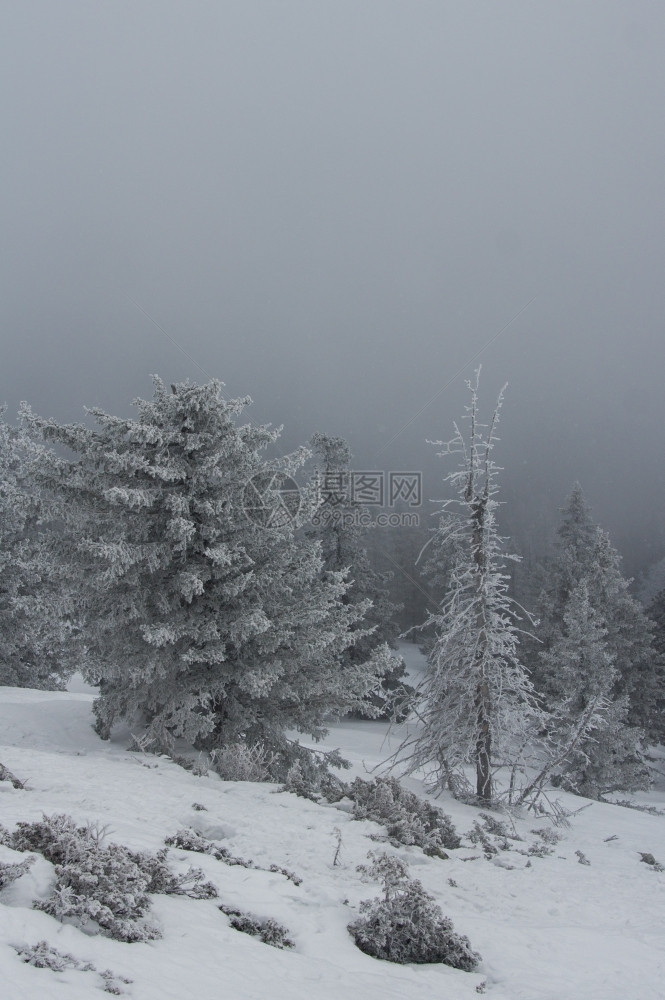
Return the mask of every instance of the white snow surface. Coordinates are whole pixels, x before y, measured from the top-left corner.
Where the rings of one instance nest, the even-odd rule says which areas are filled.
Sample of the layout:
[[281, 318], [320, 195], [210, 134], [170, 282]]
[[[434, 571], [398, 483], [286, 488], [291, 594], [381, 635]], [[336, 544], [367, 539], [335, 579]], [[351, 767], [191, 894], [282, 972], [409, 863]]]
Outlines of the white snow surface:
[[[163, 930], [162, 940], [128, 944], [88, 933], [31, 908], [33, 899], [47, 897], [54, 869], [41, 857], [27, 874], [0, 892], [0, 996], [5, 1000], [86, 1000], [102, 994], [103, 982], [95, 971], [37, 969], [22, 962], [13, 947], [46, 940], [52, 947], [133, 981], [121, 989], [137, 1000], [347, 1000], [466, 1000], [483, 991], [495, 1000], [656, 1000], [665, 996], [665, 876], [639, 861], [643, 851], [665, 863], [665, 816], [595, 802], [575, 815], [550, 857], [530, 859], [512, 850], [489, 862], [468, 839], [445, 860], [426, 857], [419, 848], [379, 845], [369, 837], [386, 832], [375, 823], [354, 821], [345, 807], [318, 804], [278, 790], [276, 785], [224, 782], [212, 773], [198, 778], [166, 758], [126, 752], [126, 732], [102, 743], [91, 728], [93, 694], [0, 688], [0, 762], [28, 783], [25, 791], [0, 781], [0, 822], [11, 830], [19, 820], [35, 821], [44, 814], [67, 813], [82, 825], [89, 821], [109, 826], [108, 840], [156, 852], [177, 829], [189, 826], [266, 869], [272, 864], [292, 870], [304, 880], [298, 887], [279, 873], [228, 866], [211, 857], [170, 849], [173, 867], [200, 866], [219, 891], [218, 901], [154, 895], [151, 913]], [[356, 917], [359, 900], [377, 895], [380, 887], [362, 881], [356, 869], [377, 848], [398, 854], [483, 958], [478, 970], [470, 974], [441, 965], [400, 966], [367, 957], [356, 948], [345, 927]], [[326, 746], [341, 748], [359, 775], [382, 761], [399, 740], [383, 723], [345, 722], [332, 726]], [[221, 902], [286, 925], [297, 947], [282, 952], [232, 928], [218, 907]], [[479, 816], [478, 810], [443, 797], [436, 803], [450, 814], [462, 836]], [[525, 849], [537, 839], [530, 831], [549, 825], [549, 820], [522, 814], [514, 819]], [[639, 802], [665, 809], [663, 787], [639, 796]], [[560, 793], [560, 802], [571, 811], [587, 801]], [[0, 861], [20, 861], [23, 856], [0, 846]], [[412, 674], [419, 670], [417, 650], [406, 648]], [[343, 837], [339, 862], [335, 867], [336, 827]], [[422, 794], [422, 784], [411, 778], [407, 787]], [[581, 866], [575, 852], [581, 850], [591, 863]]]

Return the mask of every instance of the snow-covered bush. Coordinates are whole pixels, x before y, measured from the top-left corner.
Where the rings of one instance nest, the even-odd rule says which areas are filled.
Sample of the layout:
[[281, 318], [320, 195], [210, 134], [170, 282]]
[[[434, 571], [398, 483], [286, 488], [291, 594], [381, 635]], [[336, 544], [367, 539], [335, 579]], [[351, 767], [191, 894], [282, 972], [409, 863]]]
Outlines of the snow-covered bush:
[[504, 821], [488, 813], [480, 812], [481, 822], [475, 820], [471, 829], [466, 835], [472, 843], [481, 847], [486, 857], [489, 858], [497, 854], [501, 851], [508, 851], [514, 848], [512, 842], [523, 840], [516, 832], [510, 830]]
[[44, 901], [35, 901], [35, 907], [61, 920], [71, 920], [85, 927], [92, 922], [112, 938], [128, 942], [152, 940], [160, 936], [159, 930], [145, 919], [150, 905], [149, 893], [163, 893], [185, 895], [195, 898], [212, 898], [218, 894], [212, 883], [203, 883], [203, 872], [191, 868], [184, 874], [174, 874], [166, 862], [167, 851], [163, 850], [154, 855], [147, 852], [133, 852], [119, 844], [102, 845], [103, 832], [94, 826], [78, 827], [70, 816], [59, 814], [31, 823], [20, 822], [10, 840], [10, 846], [17, 850], [32, 850], [40, 853], [55, 865], [56, 882], [50, 897]]
[[0, 781], [9, 781], [15, 789], [25, 790], [25, 782], [18, 778], [2, 764], [0, 762]]
[[124, 849], [113, 846], [101, 850], [81, 850], [76, 858], [56, 867], [56, 883], [47, 901], [37, 901], [34, 906], [61, 921], [71, 920], [84, 927], [93, 922], [110, 937], [127, 942], [146, 941], [161, 937], [159, 929], [145, 920], [151, 903], [147, 891], [149, 880]]
[[220, 905], [219, 909], [228, 916], [232, 927], [237, 930], [259, 938], [264, 943], [280, 949], [293, 948], [295, 943], [288, 935], [288, 930], [272, 918], [265, 919], [237, 910], [226, 905]]
[[359, 949], [373, 957], [401, 964], [416, 963], [443, 963], [465, 971], [475, 970], [481, 957], [473, 951], [467, 938], [456, 933], [449, 918], [445, 917], [431, 895], [427, 893], [419, 881], [409, 879], [406, 865], [397, 858], [384, 854], [377, 856], [370, 853], [372, 864], [359, 869], [365, 877], [382, 882], [383, 896], [361, 902], [359, 918], [347, 927]]
[[355, 819], [369, 819], [386, 826], [389, 839], [395, 843], [420, 846], [427, 852], [435, 853], [445, 848], [452, 849], [459, 847], [461, 842], [450, 817], [441, 810], [401, 786], [395, 778], [375, 778], [370, 782], [357, 778], [346, 791], [354, 804], [353, 814]]
[[166, 844], [184, 850], [202, 854], [207, 854], [224, 863], [232, 866], [237, 865], [244, 867], [252, 867], [252, 862], [231, 855], [228, 849], [208, 839], [191, 829], [182, 829], [164, 840]]
[[95, 968], [89, 963], [83, 964], [71, 954], [61, 952], [57, 949], [50, 946], [47, 941], [43, 940], [33, 945], [14, 946], [17, 953], [24, 962], [36, 968], [47, 969], [58, 972], [63, 971], [68, 968], [80, 969], [84, 971], [91, 971]]
[[283, 783], [283, 789], [314, 801], [324, 798], [328, 802], [337, 802], [349, 792], [347, 786], [330, 768], [348, 769], [350, 765], [348, 761], [342, 758], [338, 750], [324, 752], [311, 750], [291, 741], [284, 740], [276, 747], [278, 754], [273, 765], [275, 778]]
[[148, 893], [175, 895], [184, 895], [196, 899], [208, 899], [217, 897], [217, 889], [212, 883], [203, 881], [204, 875], [201, 869], [190, 867], [186, 872], [177, 874], [172, 871], [167, 862], [167, 850], [163, 849], [154, 854], [147, 852], [130, 852], [125, 848], [121, 848], [148, 879], [147, 889]]
[[[69, 953], [64, 953], [50, 946], [47, 941], [43, 940], [34, 945], [15, 945], [14, 949], [25, 964], [41, 969], [48, 969], [55, 972], [61, 972], [71, 968], [81, 972], [97, 972], [96, 967], [92, 963], [79, 960]], [[131, 984], [132, 980], [107, 969], [97, 973], [104, 991], [113, 995], [125, 995], [123, 986]]]
[[267, 871], [281, 874], [297, 886], [302, 883], [302, 879], [293, 872], [276, 864], [272, 864], [266, 869], [256, 864], [251, 860], [247, 860], [232, 855], [228, 849], [204, 837], [192, 829], [181, 829], [175, 834], [165, 839], [167, 845], [174, 846], [183, 850], [209, 855], [229, 866], [239, 866], [251, 869]]
[[212, 750], [210, 755], [212, 768], [224, 781], [238, 781], [263, 782], [271, 780], [271, 767], [275, 760], [275, 752], [268, 749], [262, 742], [251, 745], [237, 741]]
[[31, 857], [21, 862], [13, 864], [0, 862], [0, 891], [28, 872], [30, 868], [34, 863], [35, 859]]
[[73, 818], [65, 814], [54, 814], [49, 816], [44, 815], [41, 821], [29, 823], [21, 821], [17, 823], [16, 829], [9, 837], [9, 845], [18, 851], [32, 850], [41, 854], [54, 865], [63, 864], [79, 855], [85, 848], [89, 848], [92, 839], [89, 827], [77, 827]]

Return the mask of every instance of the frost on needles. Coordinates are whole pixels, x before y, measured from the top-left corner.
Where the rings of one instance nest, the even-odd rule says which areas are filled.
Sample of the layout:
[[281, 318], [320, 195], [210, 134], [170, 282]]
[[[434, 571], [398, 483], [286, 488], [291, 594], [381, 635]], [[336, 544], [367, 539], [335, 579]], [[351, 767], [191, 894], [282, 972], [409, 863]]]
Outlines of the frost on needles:
[[[270, 463], [262, 453], [278, 439], [279, 431], [237, 421], [250, 399], [225, 400], [218, 380], [201, 386], [185, 382], [168, 387], [155, 376], [153, 399], [136, 401], [137, 419], [123, 419], [92, 408], [93, 425], [60, 425], [23, 408], [23, 424], [33, 441], [43, 441], [39, 465], [41, 486], [54, 496], [62, 526], [60, 557], [79, 586], [87, 650], [86, 678], [101, 687], [95, 706], [98, 733], [107, 738], [115, 721], [145, 719], [159, 746], [168, 747], [180, 736], [200, 747], [215, 747], [239, 739], [269, 739], [290, 728], [319, 735], [325, 715], [358, 708], [377, 683], [374, 667], [359, 662], [339, 671], [340, 656], [363, 632], [364, 605], [342, 601], [350, 585], [344, 572], [324, 572], [320, 544], [300, 530], [314, 508], [306, 493], [298, 516], [279, 517], [280, 495], [268, 485], [276, 472], [293, 476], [309, 455], [305, 449]], [[263, 521], [246, 514], [246, 490], [251, 482], [262, 485]], [[63, 448], [76, 457], [63, 458]]]
[[434, 539], [438, 550], [451, 553], [449, 587], [437, 613], [431, 614], [423, 627], [434, 630], [435, 638], [429, 655], [427, 671], [420, 689], [422, 729], [404, 745], [412, 772], [423, 767], [435, 787], [461, 792], [466, 788], [464, 765], [473, 764], [476, 774], [476, 795], [487, 802], [494, 797], [493, 779], [497, 766], [517, 763], [522, 751], [543, 725], [544, 718], [530, 680], [518, 654], [519, 639], [518, 608], [509, 596], [505, 560], [512, 557], [505, 554], [496, 523], [498, 469], [492, 457], [503, 394], [499, 398], [489, 425], [480, 423], [478, 404], [479, 369], [473, 384], [467, 381], [471, 401], [466, 408], [467, 434], [455, 425], [455, 437], [443, 447], [442, 456], [458, 456], [458, 466], [446, 476], [456, 496], [444, 504]]

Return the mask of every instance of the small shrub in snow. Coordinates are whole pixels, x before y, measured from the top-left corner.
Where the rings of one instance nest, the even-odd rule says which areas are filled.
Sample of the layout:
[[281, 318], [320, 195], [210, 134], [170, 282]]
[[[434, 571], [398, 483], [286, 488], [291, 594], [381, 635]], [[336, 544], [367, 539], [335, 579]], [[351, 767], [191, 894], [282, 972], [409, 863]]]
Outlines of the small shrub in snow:
[[275, 778], [283, 782], [283, 789], [316, 802], [322, 798], [329, 802], [337, 802], [348, 794], [348, 788], [342, 780], [332, 772], [331, 768], [347, 769], [350, 765], [348, 761], [341, 757], [338, 750], [322, 752], [307, 749], [296, 743], [285, 741], [279, 748], [279, 755], [276, 762]]
[[280, 949], [293, 948], [296, 944], [288, 935], [288, 930], [271, 918], [267, 919], [259, 918], [251, 914], [240, 911], [224, 905], [220, 905], [219, 909], [228, 916], [232, 927], [237, 930], [259, 938], [264, 943]]
[[549, 827], [541, 829], [535, 829], [531, 830], [531, 833], [538, 837], [546, 844], [550, 846], [554, 846], [560, 842], [563, 836], [555, 830]]
[[471, 947], [467, 938], [456, 933], [449, 918], [445, 917], [431, 895], [426, 892], [419, 881], [409, 879], [406, 866], [403, 862], [384, 853], [378, 857], [370, 853], [372, 864], [358, 868], [365, 876], [383, 883], [383, 897], [363, 901], [360, 905], [361, 916], [347, 927], [359, 949], [376, 958], [402, 964], [442, 963], [470, 972], [477, 967], [480, 957]]
[[506, 841], [512, 840], [517, 841], [523, 840], [514, 830], [510, 830], [505, 822], [490, 814], [482, 811], [480, 815], [483, 822], [483, 827], [487, 833]]
[[25, 790], [25, 782], [18, 778], [10, 771], [6, 767], [0, 763], [0, 781], [9, 781], [15, 789]]
[[481, 811], [480, 815], [482, 823], [476, 820], [471, 829], [466, 835], [471, 842], [481, 847], [486, 859], [494, 857], [501, 851], [511, 851], [514, 847], [514, 842], [523, 840], [514, 830], [510, 831], [505, 822], [490, 814]]
[[118, 940], [132, 942], [152, 940], [160, 936], [158, 929], [144, 920], [151, 904], [147, 893], [149, 878], [129, 856], [127, 850], [112, 844], [109, 848], [84, 851], [75, 859], [56, 867], [56, 884], [48, 900], [35, 902], [34, 906], [61, 921], [70, 920], [85, 928], [92, 921], [105, 933]]
[[54, 814], [50, 816], [44, 815], [41, 821], [31, 823], [19, 822], [14, 833], [10, 835], [10, 846], [19, 851], [33, 850], [41, 854], [54, 865], [62, 864], [77, 856], [83, 851], [92, 846], [92, 839], [86, 826], [78, 828], [72, 818], [64, 814]]
[[543, 858], [553, 854], [553, 849], [545, 843], [541, 841], [532, 843], [528, 848], [527, 851], [528, 856]]
[[63, 953], [48, 945], [47, 941], [43, 940], [32, 946], [14, 946], [15, 951], [24, 962], [34, 967], [48, 969], [59, 972], [69, 968], [81, 969], [83, 971], [91, 971], [95, 968], [89, 963], [83, 964], [71, 954]]
[[240, 866], [251, 869], [268, 871], [281, 874], [298, 886], [302, 883], [302, 879], [290, 871], [275, 864], [270, 865], [267, 870], [255, 864], [252, 860], [247, 860], [231, 855], [228, 849], [204, 837], [192, 830], [181, 829], [175, 834], [165, 840], [166, 844], [185, 850], [208, 855], [230, 866]]
[[171, 836], [165, 839], [165, 844], [196, 853], [210, 855], [216, 859], [232, 866], [236, 865], [248, 868], [254, 868], [253, 861], [232, 856], [228, 849], [204, 837], [192, 829], [181, 829]]
[[240, 742], [234, 742], [211, 751], [212, 768], [224, 781], [238, 781], [263, 782], [271, 780], [271, 768], [275, 761], [275, 753], [267, 748], [261, 742], [251, 745]]
[[510, 850], [509, 846], [497, 846], [490, 837], [490, 836], [476, 819], [471, 830], [467, 834], [468, 839], [474, 844], [482, 848], [484, 854], [487, 859], [497, 855], [500, 849]]
[[128, 852], [125, 848], [121, 848], [136, 865], [148, 880], [147, 889], [148, 893], [175, 895], [185, 895], [197, 899], [207, 899], [217, 897], [216, 887], [211, 882], [202, 882], [205, 876], [201, 869], [190, 868], [184, 873], [177, 874], [172, 871], [167, 862], [168, 851], [164, 849], [159, 851], [154, 855], [147, 852]]
[[[89, 962], [83, 962], [69, 954], [61, 952], [50, 946], [43, 940], [32, 946], [14, 946], [15, 951], [24, 962], [36, 968], [47, 969], [56, 972], [60, 972], [70, 968], [83, 972], [96, 972], [95, 966]], [[101, 980], [104, 991], [114, 995], [121, 995], [125, 993], [121, 986], [131, 984], [133, 980], [117, 975], [108, 969], [98, 973]]]
[[131, 979], [119, 976], [108, 969], [99, 973], [100, 978], [102, 979], [104, 992], [114, 995], [124, 995], [126, 991], [122, 989], [122, 985], [128, 985], [133, 982]]
[[203, 872], [190, 868], [188, 872], [178, 875], [172, 872], [166, 861], [167, 851], [163, 850], [154, 855], [144, 852], [133, 852], [121, 845], [113, 844], [103, 847], [104, 829], [93, 825], [78, 828], [71, 817], [57, 814], [33, 823], [19, 823], [9, 845], [17, 850], [35, 850], [55, 865], [56, 882], [49, 900], [35, 902], [34, 906], [62, 921], [71, 920], [85, 927], [92, 922], [112, 938], [128, 942], [152, 940], [160, 936], [159, 931], [145, 919], [150, 906], [149, 892], [185, 895], [195, 898], [212, 898], [218, 894], [211, 883], [203, 883]]
[[644, 853], [640, 852], [640, 860], [656, 871], [661, 872], [665, 870], [664, 866], [659, 863], [651, 853]]
[[389, 839], [395, 844], [416, 845], [431, 853], [443, 848], [454, 849], [460, 846], [461, 841], [450, 818], [441, 810], [403, 788], [395, 778], [377, 778], [370, 782], [358, 778], [351, 785], [347, 792], [354, 804], [353, 814], [355, 819], [369, 819], [386, 826]]
[[13, 864], [11, 863], [0, 863], [0, 891], [15, 881], [23, 875], [26, 874], [35, 861], [35, 857], [30, 857], [21, 862]]

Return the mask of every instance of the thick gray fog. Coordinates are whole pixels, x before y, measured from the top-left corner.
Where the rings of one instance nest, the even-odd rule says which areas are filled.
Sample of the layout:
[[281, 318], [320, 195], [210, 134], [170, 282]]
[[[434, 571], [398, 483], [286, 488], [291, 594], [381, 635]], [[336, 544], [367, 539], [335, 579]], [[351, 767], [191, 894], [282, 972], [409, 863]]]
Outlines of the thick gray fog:
[[29, 0], [4, 4], [0, 13], [2, 132], [2, 365], [0, 395], [12, 416], [20, 399], [61, 420], [79, 419], [86, 404], [125, 414], [133, 397], [151, 394], [150, 372], [169, 380], [223, 378], [228, 395], [252, 395], [254, 418], [285, 425], [285, 450], [320, 430], [349, 438], [358, 467], [426, 469], [426, 492], [435, 496], [440, 469], [424, 439], [447, 437], [464, 404], [463, 380], [483, 361], [482, 398], [488, 408], [503, 382], [509, 381], [498, 458], [505, 467], [506, 526], [523, 546], [531, 530], [548, 531], [574, 479], [580, 479], [597, 516], [611, 532], [631, 573], [665, 552], [664, 250], [665, 6], [656, 2], [465, 3], [442, 0], [214, 0], [210, 2]]

